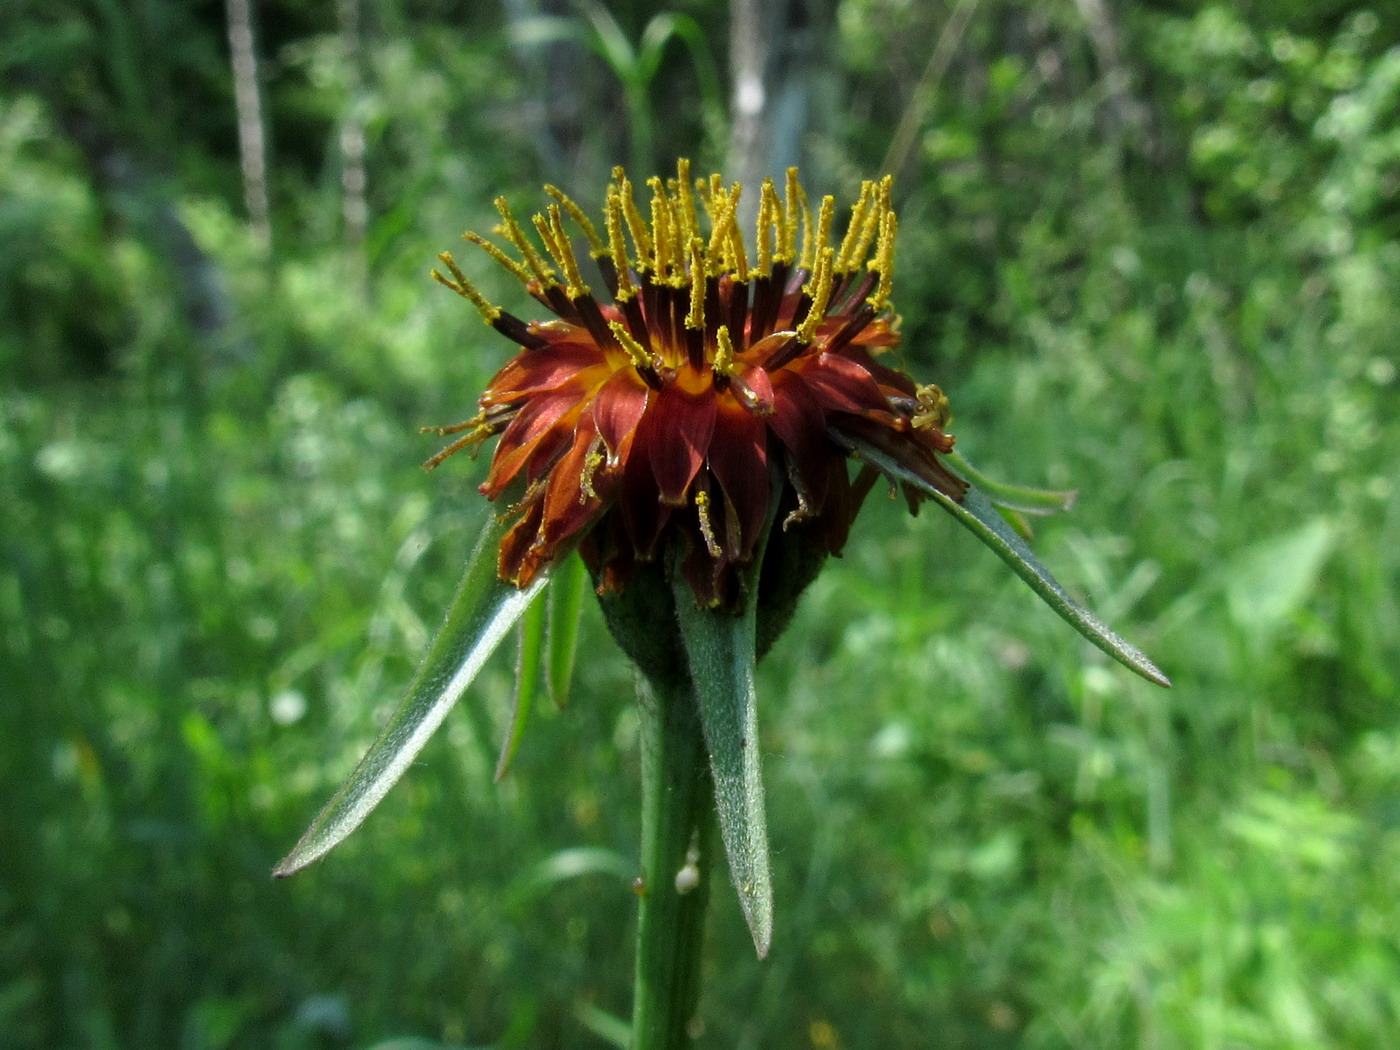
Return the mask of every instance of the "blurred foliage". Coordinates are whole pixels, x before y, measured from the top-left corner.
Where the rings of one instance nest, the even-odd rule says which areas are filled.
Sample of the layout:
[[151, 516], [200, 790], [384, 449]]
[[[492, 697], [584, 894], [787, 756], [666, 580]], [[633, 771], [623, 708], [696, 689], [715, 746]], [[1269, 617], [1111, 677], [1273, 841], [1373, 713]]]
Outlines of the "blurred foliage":
[[[929, 109], [900, 175], [900, 305], [910, 369], [950, 391], [962, 448], [989, 473], [1083, 492], [1074, 513], [1041, 525], [1040, 555], [1174, 677], [1170, 695], [1137, 682], [1079, 641], [954, 525], [932, 512], [913, 522], [874, 497], [845, 557], [820, 579], [760, 682], [779, 908], [773, 956], [756, 964], [736, 907], [717, 907], [701, 1046], [843, 1047], [1390, 1047], [1400, 1038], [1400, 682], [1400, 375], [1400, 18], [1335, 2], [978, 3], [941, 77], [924, 76], [954, 4], [845, 0], [803, 9], [829, 26], [832, 98], [811, 98], [807, 180], [836, 193], [876, 171], [912, 98]], [[424, 273], [462, 228], [489, 229], [496, 192], [528, 207], [548, 180], [594, 203], [610, 166], [637, 151], [638, 106], [650, 106], [657, 163], [680, 151], [708, 167], [723, 150], [705, 58], [725, 69], [728, 10], [709, 0], [608, 6], [615, 62], [587, 43], [602, 8], [363, 0], [356, 47], [330, 4], [265, 0], [256, 9], [273, 212], [273, 252], [261, 254], [245, 222], [223, 4], [10, 1], [0, 11], [0, 788], [0, 1047], [368, 1047], [378, 1045], [604, 1046], [628, 1004], [637, 764], [630, 674], [589, 611], [575, 695], [564, 712], [543, 711], [503, 785], [490, 784], [512, 682], [506, 653], [372, 820], [332, 858], [286, 884], [266, 873], [374, 735], [445, 604], [481, 515], [477, 466], [421, 477], [418, 426], [461, 419], [508, 349]], [[369, 223], [362, 244], [345, 236], [339, 127], [352, 116], [365, 131]], [[520, 302], [482, 259], [472, 275], [498, 301]]]

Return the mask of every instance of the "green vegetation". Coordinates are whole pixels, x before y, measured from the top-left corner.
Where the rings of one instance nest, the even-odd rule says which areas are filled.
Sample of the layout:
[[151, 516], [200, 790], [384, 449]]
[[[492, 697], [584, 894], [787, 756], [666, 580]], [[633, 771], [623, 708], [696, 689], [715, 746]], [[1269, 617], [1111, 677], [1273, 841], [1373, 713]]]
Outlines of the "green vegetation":
[[[813, 587], [758, 683], [778, 909], [772, 955], [759, 964], [732, 894], [715, 894], [700, 1047], [1387, 1048], [1400, 1041], [1400, 453], [1400, 20], [1332, 2], [1112, 4], [977, 4], [939, 76], [924, 76], [953, 5], [847, 0], [792, 41], [811, 64], [803, 176], [813, 189], [845, 192], [885, 162], [899, 165], [899, 303], [910, 371], [950, 393], [960, 449], [990, 475], [1081, 491], [1072, 513], [1038, 522], [1039, 556], [1173, 677], [1170, 693], [1143, 684], [1076, 636], [950, 519], [872, 497], [846, 552]], [[499, 191], [526, 208], [546, 180], [595, 205], [610, 164], [648, 152], [626, 129], [644, 120], [659, 171], [680, 151], [704, 168], [724, 163], [712, 68], [727, 68], [727, 9], [689, 0], [660, 22], [641, 0], [550, 20], [432, 0], [257, 4], [272, 236], [266, 255], [246, 222], [223, 4], [12, 1], [0, 15], [0, 1048], [603, 1047], [629, 1006], [639, 756], [631, 674], [590, 606], [569, 706], [542, 705], [504, 783], [491, 783], [511, 692], [512, 654], [501, 652], [416, 765], [362, 829], [330, 858], [287, 883], [267, 876], [391, 711], [448, 599], [486, 510], [463, 456], [426, 478], [416, 465], [438, 447], [416, 428], [463, 418], [510, 348], [425, 272], [462, 229], [489, 229]], [[886, 158], [892, 131], [915, 97], [929, 108], [907, 155]], [[352, 203], [355, 135], [364, 141], [364, 223]], [[518, 295], [476, 259], [475, 279], [499, 302]]]

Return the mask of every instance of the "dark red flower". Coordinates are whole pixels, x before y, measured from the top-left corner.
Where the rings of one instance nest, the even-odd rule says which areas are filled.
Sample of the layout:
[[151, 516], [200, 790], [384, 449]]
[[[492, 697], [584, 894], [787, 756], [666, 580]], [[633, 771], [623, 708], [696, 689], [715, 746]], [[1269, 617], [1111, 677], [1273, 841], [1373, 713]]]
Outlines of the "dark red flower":
[[[782, 530], [796, 529], [823, 554], [837, 554], [877, 472], [863, 464], [853, 481], [843, 434], [862, 439], [956, 500], [966, 485], [939, 461], [953, 446], [943, 394], [876, 360], [900, 341], [889, 299], [897, 222], [890, 201], [890, 179], [864, 183], [839, 245], [831, 245], [834, 198], [823, 197], [814, 215], [793, 168], [781, 198], [770, 180], [761, 186], [755, 247], [751, 256], [736, 220], [741, 186], [726, 187], [718, 175], [693, 183], [685, 160], [673, 180], [650, 179], [650, 218], [644, 219], [621, 168], [607, 191], [603, 233], [558, 189], [545, 187], [554, 202], [533, 221], [544, 251], [533, 245], [501, 197], [499, 232], [519, 257], [474, 234], [465, 235], [518, 278], [555, 319], [525, 323], [486, 300], [445, 252], [440, 257], [452, 276], [433, 275], [475, 304], [489, 324], [524, 348], [492, 380], [473, 419], [438, 431], [463, 434], [425, 465], [431, 468], [460, 449], [500, 434], [483, 493], [492, 500], [507, 499], [510, 528], [500, 547], [499, 574], [520, 587], [577, 547], [606, 591], [623, 587], [639, 562], [653, 560], [677, 538], [685, 544], [685, 574], [701, 603], [733, 604], [740, 570], [751, 562], [771, 515], [783, 509]], [[608, 294], [599, 298], [584, 284], [566, 216], [586, 240]]]

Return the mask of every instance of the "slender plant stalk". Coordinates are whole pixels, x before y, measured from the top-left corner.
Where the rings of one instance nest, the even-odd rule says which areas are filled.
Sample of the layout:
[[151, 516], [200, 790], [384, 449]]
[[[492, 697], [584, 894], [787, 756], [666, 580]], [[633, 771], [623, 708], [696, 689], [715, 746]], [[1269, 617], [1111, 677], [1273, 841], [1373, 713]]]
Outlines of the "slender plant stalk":
[[702, 943], [708, 890], [713, 819], [713, 795], [699, 714], [688, 676], [664, 682], [651, 681], [640, 686], [641, 762], [643, 794], [640, 901], [633, 1018], [633, 1050], [678, 1050], [689, 1045], [687, 1029], [698, 1003]]

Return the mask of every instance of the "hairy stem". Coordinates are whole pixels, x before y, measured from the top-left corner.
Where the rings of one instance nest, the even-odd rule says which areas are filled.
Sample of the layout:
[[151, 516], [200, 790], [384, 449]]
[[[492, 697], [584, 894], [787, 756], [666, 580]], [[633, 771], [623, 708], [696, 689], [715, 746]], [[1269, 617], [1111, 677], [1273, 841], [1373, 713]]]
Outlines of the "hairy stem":
[[640, 900], [633, 1021], [633, 1050], [678, 1050], [689, 1045], [687, 1031], [698, 1003], [705, 908], [707, 903], [713, 819], [713, 797], [699, 713], [688, 676], [644, 683], [639, 690], [643, 799]]

